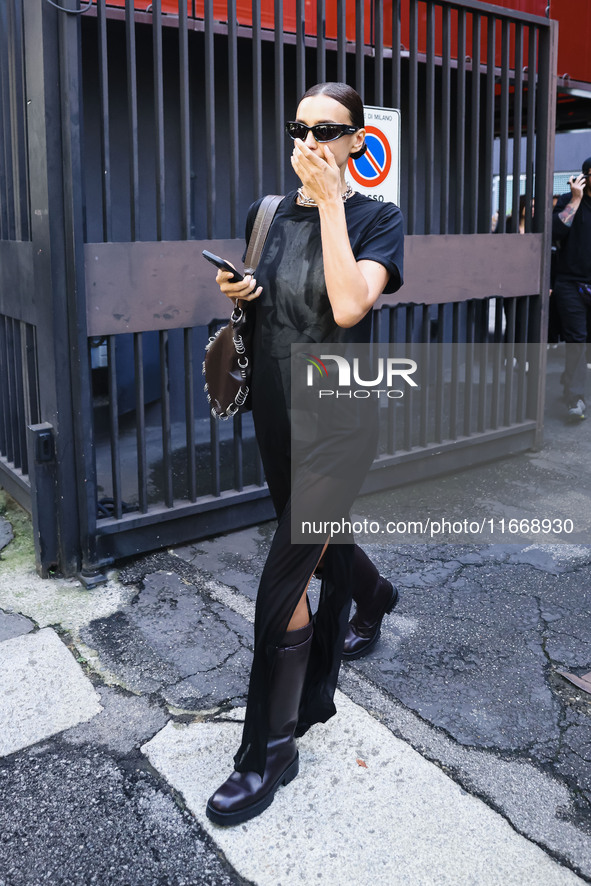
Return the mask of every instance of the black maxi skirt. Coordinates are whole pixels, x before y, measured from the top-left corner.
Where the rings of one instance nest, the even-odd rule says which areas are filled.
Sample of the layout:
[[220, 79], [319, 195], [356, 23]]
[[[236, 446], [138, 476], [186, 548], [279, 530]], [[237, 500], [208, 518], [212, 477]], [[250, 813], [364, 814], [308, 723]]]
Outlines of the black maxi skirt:
[[[256, 434], [267, 481], [278, 519], [278, 524], [261, 577], [256, 602], [254, 633], [254, 652], [242, 741], [233, 761], [238, 772], [256, 771], [262, 776], [265, 768], [268, 733], [269, 686], [276, 655], [297, 605], [320, 560], [327, 536], [305, 543], [292, 543], [292, 515], [304, 513], [320, 517], [326, 513], [348, 515], [374, 457], [377, 443], [377, 409], [366, 401], [360, 405], [352, 426], [344, 433], [338, 412], [332, 416], [328, 424], [339, 432], [335, 435], [324, 434], [320, 440], [298, 453], [297, 464], [293, 463], [289, 398], [289, 361], [258, 352], [252, 382], [252, 403]], [[336, 713], [334, 697], [352, 599], [352, 570], [354, 543], [352, 537], [346, 543], [329, 543], [323, 559], [320, 598], [314, 621], [312, 645], [301, 702], [296, 736], [303, 735], [312, 724], [326, 721]], [[344, 423], [350, 423], [351, 416], [347, 413]]]

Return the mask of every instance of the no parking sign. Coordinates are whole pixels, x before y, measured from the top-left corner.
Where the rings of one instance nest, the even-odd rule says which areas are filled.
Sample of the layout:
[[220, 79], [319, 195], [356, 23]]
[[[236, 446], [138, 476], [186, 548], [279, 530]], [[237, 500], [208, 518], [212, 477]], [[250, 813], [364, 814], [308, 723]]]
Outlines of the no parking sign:
[[387, 201], [399, 204], [400, 163], [400, 111], [396, 109], [364, 106], [367, 150], [363, 156], [355, 160], [350, 159], [348, 165], [348, 179], [355, 190], [381, 202]]

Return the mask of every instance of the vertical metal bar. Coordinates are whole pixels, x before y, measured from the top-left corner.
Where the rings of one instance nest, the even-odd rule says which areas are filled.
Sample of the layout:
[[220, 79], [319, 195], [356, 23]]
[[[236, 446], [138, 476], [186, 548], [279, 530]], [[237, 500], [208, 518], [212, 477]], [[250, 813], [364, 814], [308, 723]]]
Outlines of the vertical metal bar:
[[509, 426], [511, 422], [511, 417], [513, 402], [515, 346], [516, 316], [516, 298], [506, 298], [504, 302], [506, 317], [505, 358], [505, 386], [504, 399], [503, 422], [504, 426]]
[[134, 367], [135, 389], [136, 424], [137, 469], [138, 473], [138, 500], [140, 511], [145, 514], [148, 509], [148, 503], [147, 480], [148, 472], [146, 440], [145, 402], [143, 343], [143, 333], [134, 333], [133, 339], [134, 343]]
[[462, 234], [464, 222], [464, 203], [466, 128], [466, 11], [460, 7], [457, 12], [458, 20], [457, 26], [458, 32], [458, 51], [456, 93], [456, 182], [455, 194], [456, 198], [455, 217], [455, 234]]
[[472, 412], [473, 390], [474, 364], [474, 336], [475, 314], [475, 304], [472, 298], [467, 303], [467, 312], [465, 337], [465, 353], [464, 398], [463, 433], [466, 437], [471, 435], [472, 431]]
[[[9, 239], [7, 215], [8, 201], [6, 189], [7, 187], [7, 161], [5, 153], [6, 148], [7, 128], [6, 120], [7, 114], [4, 98], [5, 88], [5, 74], [3, 61], [5, 57], [5, 49], [3, 41], [5, 36], [2, 28], [0, 28], [0, 240], [5, 240]], [[2, 14], [2, 9], [0, 6], [0, 17]]]
[[26, 138], [23, 47], [21, 0], [11, 0], [8, 4], [9, 32], [9, 62], [11, 127], [13, 143], [13, 176], [15, 200], [15, 235], [18, 240], [29, 240], [29, 220], [28, 177], [26, 158]]
[[523, 26], [519, 23], [515, 23], [514, 30], [515, 49], [514, 54], [514, 86], [513, 109], [513, 180], [512, 203], [512, 217], [513, 221], [512, 230], [518, 233], [520, 222], [520, 186], [521, 164], [521, 143], [523, 99]]
[[[472, 12], [472, 62], [471, 85], [471, 138], [470, 142], [471, 160], [471, 174], [469, 188], [470, 211], [469, 232], [475, 234], [478, 230], [478, 214], [480, 186], [479, 181], [480, 124], [480, 67], [481, 45], [481, 15], [476, 12]], [[487, 234], [491, 228], [487, 227], [483, 232]]]
[[[387, 422], [387, 431], [386, 450], [388, 454], [394, 454], [396, 449], [396, 431], [395, 418], [396, 414], [395, 401], [388, 401]], [[398, 324], [399, 308], [395, 306], [389, 308], [388, 325], [388, 341], [394, 343], [398, 340], [396, 334]]]
[[[548, 160], [553, 154], [554, 141], [550, 139], [550, 133], [553, 127], [553, 112], [556, 98], [552, 90], [552, 84], [556, 75], [556, 68], [551, 68], [552, 45], [555, 34], [547, 29], [540, 29], [538, 37], [539, 47], [537, 76], [535, 128], [536, 136], [535, 169], [535, 198], [534, 231], [546, 233], [551, 219], [552, 206], [550, 201], [553, 175], [548, 165]], [[546, 255], [549, 255], [549, 244]]]
[[0, 314], [0, 455], [3, 455], [8, 461], [8, 453], [10, 429], [10, 402], [8, 382], [8, 318]]
[[190, 160], [191, 156], [190, 135], [190, 119], [189, 102], [190, 98], [189, 81], [188, 26], [186, 0], [179, 0], [178, 12], [179, 16], [179, 77], [180, 125], [181, 201], [181, 239], [189, 239], [191, 235], [191, 175]]
[[5, 97], [6, 93], [7, 77], [5, 66], [5, 61], [7, 57], [7, 43], [6, 10], [5, 6], [0, 4], [0, 240], [8, 239], [6, 214], [8, 202], [6, 198], [6, 186], [7, 164], [5, 154], [5, 142], [7, 135], [7, 109]]
[[140, 240], [139, 180], [138, 112], [137, 95], [137, 74], [136, 51], [134, 5], [134, 0], [126, 0], [126, 49], [127, 83], [128, 125], [129, 153], [130, 209], [130, 237], [132, 241]]
[[527, 127], [526, 148], [525, 233], [532, 232], [532, 208], [534, 181], [535, 122], [536, 118], [536, 82], [537, 60], [537, 29], [530, 25], [528, 39], [528, 66], [527, 89]]
[[243, 468], [243, 431], [242, 416], [238, 413], [233, 420], [233, 447], [234, 483], [234, 489], [238, 491], [242, 491], [244, 485]]
[[284, 45], [283, 22], [283, 3], [279, 0], [274, 0], [274, 60], [275, 64], [274, 75], [275, 110], [275, 127], [276, 193], [280, 194], [284, 193], [285, 169], [284, 124], [285, 119], [284, 100]]
[[499, 424], [500, 395], [501, 381], [501, 374], [503, 355], [503, 333], [502, 329], [503, 313], [503, 300], [500, 296], [495, 299], [495, 314], [493, 339], [494, 343], [493, 356], [493, 376], [491, 400], [491, 420], [490, 425], [493, 430], [498, 428]]
[[318, 83], [326, 81], [326, 52], [325, 29], [325, 14], [326, 16], [325, 0], [317, 0], [317, 22], [316, 20], [317, 36], [316, 67], [317, 71], [316, 79]]
[[441, 84], [441, 175], [440, 220], [440, 234], [449, 234], [450, 163], [451, 106], [451, 72], [450, 68], [451, 46], [451, 14], [450, 9], [447, 5], [442, 8], [442, 61]]
[[416, 213], [417, 173], [416, 164], [418, 139], [417, 134], [418, 94], [418, 21], [417, 0], [410, 0], [409, 80], [409, 119], [408, 123], [409, 141], [409, 153], [410, 163], [408, 188], [407, 229], [409, 234], [416, 234]]
[[172, 435], [170, 405], [169, 349], [169, 332], [164, 330], [159, 332], [160, 356], [161, 415], [163, 458], [163, 474], [164, 500], [167, 507], [172, 508], [174, 504], [173, 497], [172, 454]]
[[23, 473], [27, 473], [26, 409], [24, 383], [24, 367], [22, 343], [22, 325], [20, 321], [14, 320], [14, 349], [16, 392], [16, 412], [17, 416], [16, 437], [16, 447], [18, 456], [15, 462], [15, 467], [20, 468]]
[[400, 0], [392, 0], [392, 103], [395, 108], [400, 109], [401, 91], [401, 69], [400, 58], [401, 36], [400, 5]]
[[516, 342], [515, 347], [517, 386], [517, 392], [515, 422], [524, 422], [526, 410], [527, 360], [528, 325], [530, 301], [530, 297], [524, 296], [515, 299], [516, 307]]
[[431, 393], [430, 378], [430, 306], [424, 304], [421, 308], [421, 343], [420, 347], [421, 355], [421, 365], [422, 381], [420, 399], [419, 440], [419, 445], [425, 447], [428, 441], [429, 407], [429, 402]]
[[20, 423], [18, 389], [18, 379], [17, 346], [18, 336], [16, 328], [17, 324], [16, 320], [10, 318], [9, 321], [9, 368], [10, 390], [11, 430], [11, 442], [12, 456], [11, 460], [16, 468], [20, 467], [19, 450], [19, 427]]
[[356, 11], [355, 18], [356, 25], [355, 40], [355, 69], [356, 73], [355, 78], [355, 87], [364, 102], [365, 100], [365, 0], [355, 0], [355, 7]]
[[239, 134], [238, 111], [238, 65], [236, 0], [228, 0], [228, 50], [229, 102], [230, 158], [230, 238], [236, 238], [238, 222], [239, 188]]
[[496, 231], [506, 232], [506, 219], [508, 147], [509, 103], [509, 93], [510, 37], [509, 24], [508, 20], [503, 20], [501, 36], [501, 84], [500, 107], [500, 138], [499, 181], [499, 213]]
[[108, 361], [109, 418], [112, 481], [113, 515], [116, 519], [122, 519], [121, 471], [119, 430], [118, 395], [116, 364], [116, 338], [113, 334], [107, 337]]
[[14, 344], [14, 320], [8, 317], [6, 329], [6, 349], [8, 404], [8, 434], [7, 457], [8, 461], [14, 463], [17, 457], [17, 424], [18, 420], [16, 406], [16, 386], [15, 367]]
[[2, 64], [3, 72], [6, 79], [5, 87], [2, 91], [2, 99], [5, 104], [4, 112], [7, 125], [5, 137], [10, 150], [10, 162], [6, 169], [7, 181], [10, 193], [10, 200], [9, 211], [11, 215], [13, 228], [11, 239], [18, 239], [18, 233], [20, 229], [20, 210], [18, 168], [18, 143], [16, 130], [15, 99], [14, 42], [12, 7], [12, 3], [8, 0], [5, 11], [7, 18], [3, 23], [6, 31], [7, 41], [6, 47], [2, 47], [5, 57]]
[[341, 82], [346, 82], [346, 0], [337, 0], [336, 4], [337, 14], [337, 80]]
[[[404, 441], [403, 445], [405, 450], [410, 451], [413, 445], [413, 411], [410, 397], [404, 398], [404, 432], [403, 437]], [[405, 309], [405, 339], [407, 346], [407, 353], [409, 357], [413, 358], [414, 305], [407, 305]]]
[[0, 313], [0, 455], [6, 456], [8, 428], [8, 399], [7, 388], [6, 343], [6, 328], [7, 320], [5, 316]]
[[193, 347], [193, 331], [190, 327], [183, 330], [184, 340], [184, 367], [185, 389], [185, 411], [187, 459], [188, 498], [192, 502], [196, 501], [197, 492], [196, 450], [195, 427], [195, 405]]
[[383, 12], [383, 2], [376, 2], [374, 8], [375, 35], [374, 42], [374, 104], [380, 106], [384, 106], [384, 75], [383, 52], [384, 41]]
[[425, 139], [425, 234], [434, 234], [433, 216], [434, 208], [434, 186], [435, 178], [434, 155], [435, 103], [435, 7], [430, 2], [427, 7], [426, 64]]
[[[12, 128], [10, 116], [10, 103], [11, 81], [9, 66], [9, 49], [8, 45], [9, 37], [6, 19], [4, 19], [0, 33], [0, 41], [5, 34], [4, 45], [0, 44], [0, 118], [2, 122], [4, 159], [2, 164], [3, 186], [0, 192], [0, 214], [2, 218], [2, 239], [16, 240], [15, 199], [13, 170], [14, 166]], [[2, 14], [6, 16], [6, 9], [3, 9]], [[2, 190], [5, 196], [3, 200]]]
[[163, 65], [161, 0], [154, 0], [152, 7], [153, 57], [155, 136], [156, 184], [156, 237], [158, 241], [164, 239], [165, 213], [165, 160], [164, 135]]
[[458, 302], [454, 302], [452, 306], [452, 344], [451, 374], [450, 393], [449, 400], [450, 404], [449, 423], [449, 438], [456, 441], [458, 434], [457, 428], [458, 422], [459, 379], [460, 350], [459, 311], [460, 306]]
[[306, 91], [306, 83], [305, 30], [305, 0], [296, 0], [296, 85], [297, 99], [299, 100]]
[[487, 67], [485, 91], [485, 137], [482, 166], [483, 172], [481, 189], [482, 193], [482, 204], [481, 230], [486, 233], [490, 232], [493, 223], [492, 192], [493, 168], [493, 152], [495, 133], [495, 64], [496, 42], [496, 19], [489, 15], [486, 19], [487, 25]]
[[259, 198], [263, 192], [263, 125], [262, 100], [262, 67], [261, 44], [261, 0], [252, 0], [252, 21], [253, 25], [252, 42], [253, 90], [253, 151], [254, 197]]
[[105, 0], [97, 0], [98, 48], [99, 77], [100, 115], [101, 166], [103, 240], [109, 243], [112, 239], [112, 211], [111, 186], [110, 140], [109, 99], [107, 26]]
[[482, 315], [482, 322], [479, 349], [478, 347], [479, 363], [478, 411], [477, 422], [477, 428], [478, 432], [484, 432], [486, 423], [486, 411], [489, 389], [487, 376], [488, 372], [488, 356], [489, 352], [488, 337], [488, 323], [490, 299], [483, 299], [480, 304]]
[[28, 323], [26, 326], [26, 340], [25, 344], [26, 352], [26, 370], [28, 401], [29, 405], [28, 410], [28, 424], [38, 424], [40, 420], [39, 395], [39, 386], [37, 356], [36, 328]]
[[[72, 482], [66, 514], [64, 510], [65, 497], [58, 507], [58, 519], [61, 524], [59, 535], [62, 561], [65, 569], [81, 568], [81, 574], [95, 574], [98, 560], [96, 548], [96, 495], [97, 483], [95, 458], [91, 377], [86, 318], [86, 300], [83, 245], [85, 236], [83, 193], [83, 126], [81, 24], [79, 17], [60, 15], [58, 19], [59, 97], [61, 116], [61, 143], [59, 155], [61, 166], [60, 198], [63, 202], [63, 217], [59, 220], [63, 233], [62, 249], [64, 269], [63, 277], [65, 325], [68, 331], [68, 366], [61, 371], [61, 383], [68, 388], [70, 411], [64, 422], [59, 415], [59, 434], [73, 445], [74, 455], [69, 472]], [[71, 536], [68, 548], [63, 542], [67, 532]]]
[[438, 304], [437, 332], [437, 370], [435, 394], [435, 442], [442, 442], [443, 438], [443, 412], [445, 393], [445, 364], [444, 360], [445, 352], [444, 344], [445, 304]]
[[[547, 27], [540, 34], [538, 72], [539, 100], [539, 114], [536, 127], [536, 177], [534, 230], [544, 233], [541, 255], [540, 293], [530, 313], [530, 340], [542, 343], [547, 341], [550, 275], [550, 265], [552, 205], [551, 198], [553, 186], [554, 154], [554, 124], [556, 108], [556, 77], [558, 50], [558, 22], [550, 20]], [[532, 366], [528, 394], [527, 415], [535, 415], [537, 424], [535, 444], [538, 448], [542, 445], [547, 351], [545, 347], [540, 347], [536, 367]]]
[[205, 58], [205, 106], [206, 128], [206, 169], [207, 173], [206, 184], [207, 214], [207, 239], [213, 239], [215, 228], [215, 206], [216, 202], [215, 169], [216, 140], [215, 135], [215, 85], [213, 15], [213, 0], [204, 0]]
[[211, 494], [217, 497], [221, 494], [220, 446], [219, 435], [219, 422], [210, 415], [210, 465], [211, 487]]

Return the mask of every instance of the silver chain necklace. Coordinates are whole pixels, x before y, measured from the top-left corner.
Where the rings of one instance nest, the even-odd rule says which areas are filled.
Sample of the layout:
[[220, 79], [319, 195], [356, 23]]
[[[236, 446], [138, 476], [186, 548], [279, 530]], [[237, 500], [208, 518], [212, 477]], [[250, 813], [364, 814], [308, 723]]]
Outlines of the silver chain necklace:
[[[305, 195], [303, 191], [302, 185], [297, 191], [300, 205], [312, 206], [316, 206], [317, 204], [315, 200]], [[348, 182], [347, 187], [345, 191], [341, 195], [343, 202], [345, 202], [356, 193]]]

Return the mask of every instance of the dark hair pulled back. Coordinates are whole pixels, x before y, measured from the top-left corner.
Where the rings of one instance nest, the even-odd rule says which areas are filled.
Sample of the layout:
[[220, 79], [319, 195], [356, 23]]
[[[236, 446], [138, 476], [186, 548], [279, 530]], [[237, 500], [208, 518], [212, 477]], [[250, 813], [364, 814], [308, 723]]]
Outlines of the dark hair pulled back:
[[[335, 100], [345, 107], [348, 111], [350, 116], [351, 124], [358, 129], [364, 128], [365, 124], [363, 103], [361, 98], [357, 92], [346, 83], [338, 82], [326, 82], [314, 85], [302, 96], [302, 100], [306, 98], [321, 95], [326, 95]], [[367, 150], [365, 143], [360, 150], [351, 154], [352, 159], [356, 159], [362, 156]]]

